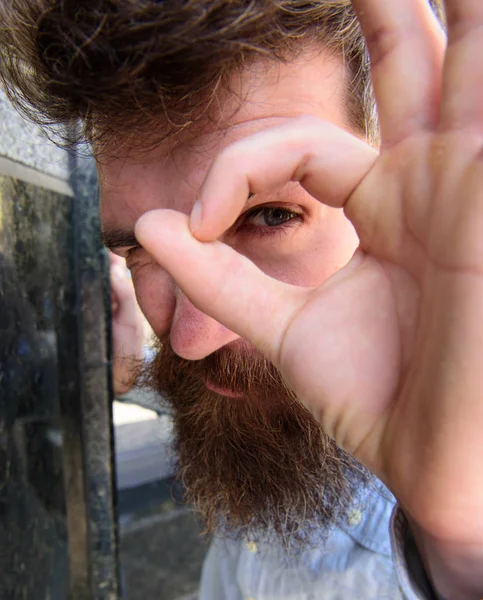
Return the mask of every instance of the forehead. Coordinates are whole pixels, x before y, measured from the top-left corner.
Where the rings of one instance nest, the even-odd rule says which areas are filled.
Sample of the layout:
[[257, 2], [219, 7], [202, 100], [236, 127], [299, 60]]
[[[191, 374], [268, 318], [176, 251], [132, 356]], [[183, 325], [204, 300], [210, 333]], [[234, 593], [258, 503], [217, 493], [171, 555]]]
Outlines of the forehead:
[[100, 156], [98, 161], [101, 189], [101, 213], [104, 227], [132, 228], [135, 221], [146, 211], [157, 208], [168, 208], [189, 212], [197, 192], [212, 161], [222, 148], [241, 138], [300, 115], [311, 114], [332, 122], [346, 129], [351, 128], [347, 107], [347, 80], [342, 60], [325, 51], [311, 51], [288, 63], [261, 62], [254, 64], [243, 73], [234, 75], [230, 87], [230, 94], [224, 97], [210, 123], [204, 130], [196, 133], [189, 132], [175, 140], [167, 140], [148, 152], [126, 151], [119, 157]]

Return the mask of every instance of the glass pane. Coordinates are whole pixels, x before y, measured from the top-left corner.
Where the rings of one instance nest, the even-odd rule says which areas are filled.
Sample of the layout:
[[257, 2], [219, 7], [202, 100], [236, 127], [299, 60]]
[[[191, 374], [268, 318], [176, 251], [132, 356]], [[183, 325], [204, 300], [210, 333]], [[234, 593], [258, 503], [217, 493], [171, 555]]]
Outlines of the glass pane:
[[81, 170], [77, 164], [74, 198], [8, 177], [0, 178], [0, 598], [33, 600], [102, 600], [119, 598], [112, 425], [107, 354], [107, 292], [104, 254], [100, 246], [97, 192], [79, 177]]
[[70, 221], [71, 199], [47, 190], [2, 176], [0, 180], [0, 481], [0, 567], [1, 597], [35, 600], [66, 598], [68, 591], [68, 559], [60, 409], [60, 396], [77, 383], [74, 365], [77, 358], [77, 333], [73, 311], [75, 299], [70, 254]]

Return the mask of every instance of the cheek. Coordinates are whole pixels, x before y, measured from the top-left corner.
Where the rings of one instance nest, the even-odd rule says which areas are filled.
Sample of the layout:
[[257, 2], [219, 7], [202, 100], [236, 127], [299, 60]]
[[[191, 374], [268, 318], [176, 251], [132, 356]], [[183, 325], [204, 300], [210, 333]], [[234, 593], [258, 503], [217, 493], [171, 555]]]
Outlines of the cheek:
[[162, 269], [156, 265], [147, 265], [137, 270], [133, 271], [133, 281], [137, 298], [140, 308], [154, 332], [159, 337], [167, 333], [170, 329], [175, 307], [174, 283], [170, 276]]

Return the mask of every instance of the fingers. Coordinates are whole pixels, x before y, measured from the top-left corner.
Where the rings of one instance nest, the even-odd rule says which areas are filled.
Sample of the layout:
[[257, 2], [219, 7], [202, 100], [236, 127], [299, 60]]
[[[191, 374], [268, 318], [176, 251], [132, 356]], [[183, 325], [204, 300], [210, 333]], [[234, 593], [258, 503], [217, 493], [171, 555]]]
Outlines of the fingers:
[[448, 48], [444, 76], [444, 97], [442, 109], [442, 128], [447, 129], [478, 128], [480, 133], [483, 125], [483, 63], [482, 59], [483, 45], [483, 2], [479, 0], [445, 0], [448, 26]]
[[309, 291], [286, 284], [268, 277], [246, 258], [220, 242], [201, 243], [192, 236], [188, 226], [188, 217], [177, 212], [168, 210], [156, 210], [144, 214], [136, 224], [135, 233], [140, 243], [164, 269], [168, 271], [193, 304], [204, 313], [212, 317], [251, 343], [276, 364], [284, 333], [293, 317], [304, 303]]
[[361, 140], [327, 122], [311, 117], [294, 119], [291, 123], [249, 136], [230, 146], [217, 157], [209, 171], [200, 192], [198, 207], [192, 211], [191, 228], [198, 240], [207, 241], [216, 239], [234, 223], [242, 211], [249, 195], [273, 190], [291, 181], [297, 181], [313, 196], [325, 204], [336, 207], [342, 207], [372, 166], [378, 154]]
[[421, 129], [430, 129], [438, 123], [441, 92], [442, 70], [444, 58], [445, 38], [443, 31], [432, 12], [427, 0], [353, 0], [352, 3], [359, 17], [371, 58], [371, 69], [381, 129], [383, 147], [392, 145]]

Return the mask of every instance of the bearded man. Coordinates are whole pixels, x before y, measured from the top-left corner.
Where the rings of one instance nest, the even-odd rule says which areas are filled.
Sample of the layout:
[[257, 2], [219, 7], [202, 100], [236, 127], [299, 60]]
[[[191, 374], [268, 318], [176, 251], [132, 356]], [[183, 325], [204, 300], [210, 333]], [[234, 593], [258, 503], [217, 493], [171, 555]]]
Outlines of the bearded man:
[[[17, 105], [40, 123], [69, 123], [81, 119], [98, 161], [102, 196], [101, 211], [106, 245], [128, 261], [140, 306], [160, 341], [158, 355], [150, 367], [150, 382], [169, 397], [174, 407], [181, 475], [191, 499], [216, 537], [203, 572], [202, 599], [415, 598], [441, 597], [468, 600], [483, 597], [483, 497], [478, 456], [482, 455], [481, 369], [474, 358], [482, 338], [481, 177], [478, 170], [483, 124], [480, 101], [483, 71], [477, 60], [483, 8], [479, 0], [446, 0], [450, 46], [425, 0], [354, 0], [367, 44], [349, 0], [186, 1], [108, 0], [8, 0], [2, 4], [1, 69], [6, 90]], [[392, 523], [392, 551], [386, 534], [393, 500], [376, 475], [399, 501]], [[381, 154], [371, 80], [371, 70], [382, 133]]]

